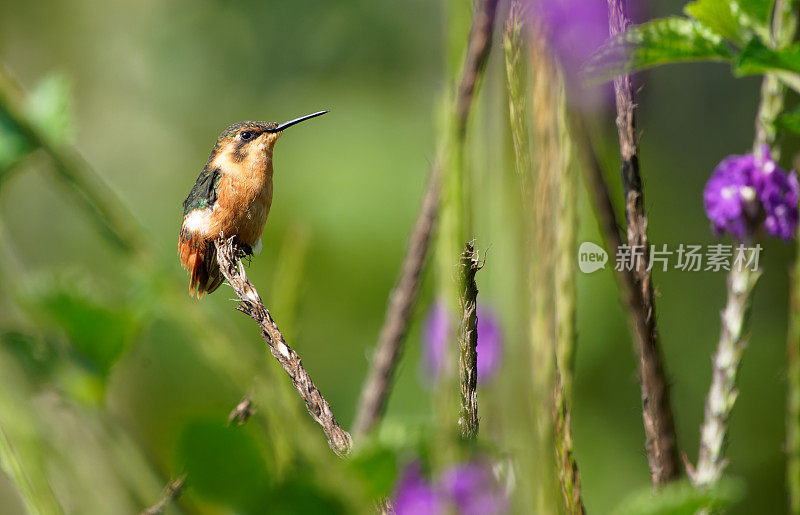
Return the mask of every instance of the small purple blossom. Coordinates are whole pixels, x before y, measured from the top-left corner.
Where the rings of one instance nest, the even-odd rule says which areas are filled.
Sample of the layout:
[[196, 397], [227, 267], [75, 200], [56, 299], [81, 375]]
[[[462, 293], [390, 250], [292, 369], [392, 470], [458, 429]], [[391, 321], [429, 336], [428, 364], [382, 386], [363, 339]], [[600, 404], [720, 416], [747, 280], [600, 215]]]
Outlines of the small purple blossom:
[[429, 482], [422, 477], [420, 465], [417, 461], [406, 467], [397, 486], [393, 499], [394, 512], [398, 515], [436, 515], [444, 513], [457, 513], [461, 515], [497, 515], [508, 512], [508, 500], [506, 492], [502, 489], [493, 475], [489, 464], [483, 460], [451, 467], [444, 471], [435, 484]]
[[[500, 365], [502, 357], [502, 336], [498, 318], [493, 310], [479, 305], [477, 310], [478, 354], [478, 379], [479, 383], [491, 380]], [[444, 302], [436, 301], [430, 310], [424, 325], [424, 363], [426, 370], [436, 376], [442, 368], [446, 346], [448, 341], [456, 346], [456, 340], [451, 327], [451, 320]]]
[[800, 194], [800, 185], [795, 174], [786, 172], [778, 167], [776, 162], [771, 159], [769, 149], [765, 146], [760, 157], [753, 154], [733, 155], [726, 158], [716, 167], [704, 189], [704, 203], [706, 212], [716, 234], [729, 233], [741, 240], [752, 238], [762, 224], [768, 234], [789, 240], [794, 237], [798, 222], [798, 198]]
[[478, 462], [455, 466], [445, 471], [440, 479], [442, 490], [455, 506], [458, 513], [462, 515], [487, 515], [505, 513], [508, 508], [507, 496], [497, 483], [488, 464], [484, 462]]
[[589, 57], [596, 52], [609, 36], [608, 21], [608, 9], [606, 3], [593, 0], [541, 0], [537, 2], [532, 2], [533, 12], [543, 23], [549, 46], [559, 59], [568, 77], [573, 78], [577, 77], [579, 70]]
[[438, 493], [422, 476], [419, 462], [414, 462], [405, 469], [397, 485], [393, 499], [394, 514], [399, 515], [436, 515], [443, 512], [443, 504]]

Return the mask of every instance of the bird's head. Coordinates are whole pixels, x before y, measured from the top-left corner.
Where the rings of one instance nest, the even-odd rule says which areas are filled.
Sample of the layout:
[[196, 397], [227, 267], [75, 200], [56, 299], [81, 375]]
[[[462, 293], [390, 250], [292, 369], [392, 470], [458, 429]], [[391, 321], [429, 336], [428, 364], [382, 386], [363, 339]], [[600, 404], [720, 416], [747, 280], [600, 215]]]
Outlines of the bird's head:
[[271, 157], [275, 142], [285, 129], [303, 121], [319, 116], [329, 111], [320, 111], [279, 124], [275, 122], [249, 121], [238, 122], [227, 127], [219, 136], [210, 156], [209, 163], [219, 158], [223, 158], [237, 164], [253, 160], [259, 160], [265, 157]]

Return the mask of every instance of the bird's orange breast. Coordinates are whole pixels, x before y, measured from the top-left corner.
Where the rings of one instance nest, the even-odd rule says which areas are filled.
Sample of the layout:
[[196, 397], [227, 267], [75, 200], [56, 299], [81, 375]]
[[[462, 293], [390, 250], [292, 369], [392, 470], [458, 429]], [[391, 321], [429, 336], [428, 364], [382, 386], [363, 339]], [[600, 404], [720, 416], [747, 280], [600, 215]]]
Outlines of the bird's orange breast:
[[240, 243], [254, 246], [261, 236], [271, 207], [273, 192], [272, 145], [257, 149], [253, 149], [240, 161], [236, 161], [229, 152], [221, 154], [214, 162], [214, 166], [219, 167], [222, 175], [219, 183], [217, 201], [210, 218], [213, 234], [222, 233], [227, 236], [236, 236]]

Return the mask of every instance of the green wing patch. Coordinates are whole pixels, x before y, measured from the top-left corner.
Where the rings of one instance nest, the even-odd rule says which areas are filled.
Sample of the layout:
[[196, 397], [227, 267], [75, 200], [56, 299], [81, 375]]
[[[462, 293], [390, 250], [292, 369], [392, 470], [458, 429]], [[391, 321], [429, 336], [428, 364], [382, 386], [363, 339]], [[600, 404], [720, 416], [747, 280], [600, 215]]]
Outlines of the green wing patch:
[[184, 210], [184, 216], [190, 212], [197, 209], [202, 209], [212, 206], [216, 202], [217, 196], [217, 191], [221, 175], [219, 168], [209, 169], [206, 167], [199, 175], [192, 189], [183, 204]]

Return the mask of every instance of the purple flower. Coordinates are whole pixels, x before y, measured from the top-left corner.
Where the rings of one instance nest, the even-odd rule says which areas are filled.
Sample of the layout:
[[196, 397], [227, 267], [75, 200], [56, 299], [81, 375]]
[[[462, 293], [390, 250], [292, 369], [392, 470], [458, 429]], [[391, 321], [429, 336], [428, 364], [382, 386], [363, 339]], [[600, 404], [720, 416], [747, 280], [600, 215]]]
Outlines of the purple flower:
[[706, 212], [716, 234], [728, 232], [741, 240], [752, 238], [762, 224], [768, 234], [788, 240], [794, 237], [798, 222], [798, 197], [800, 193], [800, 185], [794, 172], [790, 174], [779, 168], [771, 158], [769, 150], [766, 146], [762, 151], [763, 157], [758, 157], [753, 154], [733, 155], [726, 158], [716, 167], [704, 189], [704, 202]]
[[507, 496], [497, 483], [488, 464], [484, 462], [478, 462], [453, 467], [445, 471], [440, 479], [442, 492], [455, 505], [457, 513], [464, 515], [487, 515], [505, 513], [508, 508]]
[[[478, 348], [478, 377], [479, 383], [491, 380], [500, 365], [502, 357], [502, 336], [498, 318], [493, 310], [479, 305], [477, 310]], [[424, 325], [424, 336], [425, 340], [424, 353], [426, 370], [437, 377], [442, 367], [447, 343], [449, 340], [455, 347], [457, 343], [451, 327], [450, 317], [444, 302], [436, 301], [430, 310]]]
[[405, 469], [397, 486], [393, 498], [394, 514], [399, 515], [435, 515], [443, 512], [442, 502], [439, 495], [434, 489], [421, 475], [421, 467], [418, 462], [414, 462]]
[[509, 509], [507, 496], [494, 477], [488, 463], [484, 461], [475, 462], [454, 466], [444, 471], [436, 484], [432, 484], [421, 477], [421, 468], [419, 462], [414, 462], [404, 470], [395, 492], [393, 500], [394, 511], [398, 515], [412, 514], [417, 515], [434, 515], [442, 513], [457, 513], [463, 515], [491, 515], [504, 513]]
[[537, 2], [531, 2], [532, 11], [543, 23], [548, 44], [561, 63], [569, 79], [576, 78], [581, 67], [592, 54], [597, 51], [609, 36], [608, 19], [608, 9], [605, 2], [593, 0], [541, 0]]

